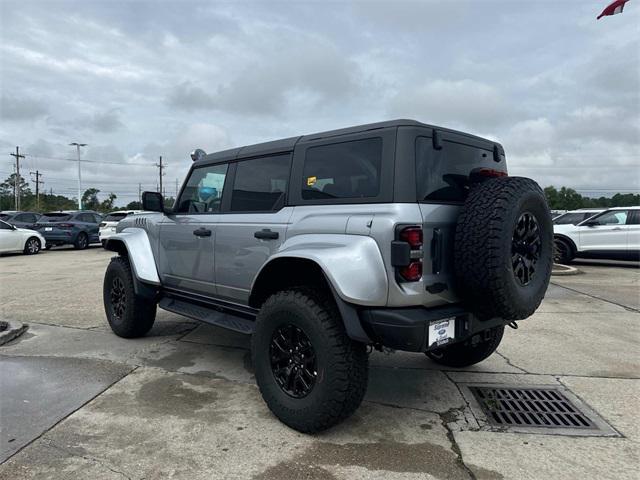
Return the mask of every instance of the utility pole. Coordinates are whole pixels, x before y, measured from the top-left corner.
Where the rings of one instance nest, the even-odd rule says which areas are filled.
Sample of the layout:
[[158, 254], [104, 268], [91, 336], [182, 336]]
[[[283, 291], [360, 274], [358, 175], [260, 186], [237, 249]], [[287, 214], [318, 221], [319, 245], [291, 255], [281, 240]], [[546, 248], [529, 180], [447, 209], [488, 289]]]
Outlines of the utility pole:
[[159, 190], [158, 190], [162, 195], [163, 191], [163, 181], [164, 171], [163, 171], [166, 166], [167, 165], [163, 164], [162, 156], [159, 156], [159, 163], [155, 165], [159, 168]]
[[78, 180], [78, 209], [81, 210], [82, 208], [82, 190], [81, 171], [80, 148], [81, 147], [87, 146], [87, 144], [81, 143], [73, 142], [68, 145], [72, 146], [76, 146], [77, 150], [77, 154]]
[[142, 188], [141, 183], [139, 183], [138, 194], [139, 198], [139, 202], [141, 202]]
[[36, 206], [38, 210], [40, 206], [39, 199], [39, 190], [40, 192], [39, 185], [44, 183], [45, 182], [39, 179], [43, 175], [39, 173], [39, 169], [34, 172], [30, 172], [30, 174], [35, 175], [35, 180], [31, 180], [35, 182], [36, 198]]
[[175, 180], [175, 197], [173, 198], [177, 199], [179, 191], [179, 182], [177, 178]]
[[10, 153], [11, 156], [15, 157], [16, 165], [16, 174], [14, 184], [15, 206], [15, 210], [18, 211], [20, 210], [20, 167], [19, 163], [21, 158], [25, 158], [25, 155], [19, 154], [19, 148], [20, 147], [16, 146], [16, 153]]

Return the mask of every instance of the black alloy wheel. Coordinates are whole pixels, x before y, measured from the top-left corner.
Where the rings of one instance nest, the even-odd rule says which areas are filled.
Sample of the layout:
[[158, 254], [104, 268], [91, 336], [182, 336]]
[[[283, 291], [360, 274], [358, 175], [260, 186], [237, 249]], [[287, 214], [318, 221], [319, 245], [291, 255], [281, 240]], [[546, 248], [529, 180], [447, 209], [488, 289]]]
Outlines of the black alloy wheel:
[[513, 233], [511, 249], [511, 258], [513, 271], [516, 278], [522, 286], [528, 285], [535, 275], [536, 269], [536, 265], [540, 257], [541, 246], [540, 231], [538, 223], [534, 215], [528, 212], [523, 212], [517, 220]]
[[288, 395], [297, 399], [306, 397], [314, 388], [317, 376], [316, 354], [307, 335], [298, 327], [288, 324], [277, 329], [273, 334], [269, 348], [271, 368], [275, 379], [280, 388]]
[[76, 248], [81, 250], [87, 248], [88, 244], [88, 238], [86, 234], [84, 233], [80, 233], [77, 239], [75, 244]]
[[119, 320], [123, 318], [126, 310], [126, 293], [125, 286], [123, 282], [120, 277], [115, 277], [112, 282], [110, 297], [113, 315]]

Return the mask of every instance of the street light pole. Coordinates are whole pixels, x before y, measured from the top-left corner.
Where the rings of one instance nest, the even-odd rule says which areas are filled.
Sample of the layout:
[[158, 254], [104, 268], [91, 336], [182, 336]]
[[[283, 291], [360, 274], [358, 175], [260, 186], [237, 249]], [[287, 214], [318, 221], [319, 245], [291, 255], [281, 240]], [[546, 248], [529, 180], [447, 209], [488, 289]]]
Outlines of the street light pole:
[[77, 150], [78, 182], [78, 209], [81, 210], [82, 208], [82, 188], [81, 171], [80, 148], [81, 147], [87, 146], [87, 144], [74, 142], [69, 144], [71, 146], [76, 146]]

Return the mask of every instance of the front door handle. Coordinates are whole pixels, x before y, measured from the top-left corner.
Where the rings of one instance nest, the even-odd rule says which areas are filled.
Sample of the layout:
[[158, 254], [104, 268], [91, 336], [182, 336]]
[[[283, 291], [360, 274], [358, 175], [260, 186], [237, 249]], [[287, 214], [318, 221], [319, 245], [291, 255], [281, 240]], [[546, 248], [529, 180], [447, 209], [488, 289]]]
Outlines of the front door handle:
[[202, 237], [210, 237], [212, 233], [212, 231], [208, 229], [202, 227], [198, 229], [193, 231], [193, 233], [195, 236]]
[[271, 240], [278, 239], [279, 237], [279, 233], [277, 232], [272, 231], [268, 229], [262, 229], [264, 230], [257, 231], [254, 233], [254, 237], [258, 239], [266, 239]]
[[620, 227], [616, 227], [611, 230], [613, 231], [619, 231], [623, 229]]

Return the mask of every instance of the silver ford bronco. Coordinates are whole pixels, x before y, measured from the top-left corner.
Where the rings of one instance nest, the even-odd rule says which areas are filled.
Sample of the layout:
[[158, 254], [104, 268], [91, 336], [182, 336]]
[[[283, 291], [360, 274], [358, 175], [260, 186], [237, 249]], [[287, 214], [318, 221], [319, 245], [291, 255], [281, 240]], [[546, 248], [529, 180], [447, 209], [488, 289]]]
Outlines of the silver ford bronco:
[[143, 336], [153, 327], [157, 307], [207, 323], [252, 335], [251, 348], [257, 384], [269, 408], [285, 424], [302, 432], [318, 432], [343, 420], [356, 410], [366, 393], [369, 351], [385, 348], [424, 353], [434, 362], [451, 367], [464, 367], [482, 361], [498, 348], [506, 325], [533, 315], [548, 287], [552, 263], [552, 223], [542, 189], [531, 179], [508, 176], [504, 151], [500, 144], [471, 135], [410, 120], [396, 120], [280, 140], [208, 154], [199, 149], [192, 153], [193, 164], [172, 209], [165, 208], [161, 194], [147, 191], [143, 196], [144, 209], [155, 213], [124, 218], [104, 247], [117, 253], [106, 270], [103, 293], [107, 319], [115, 334], [129, 338]]

